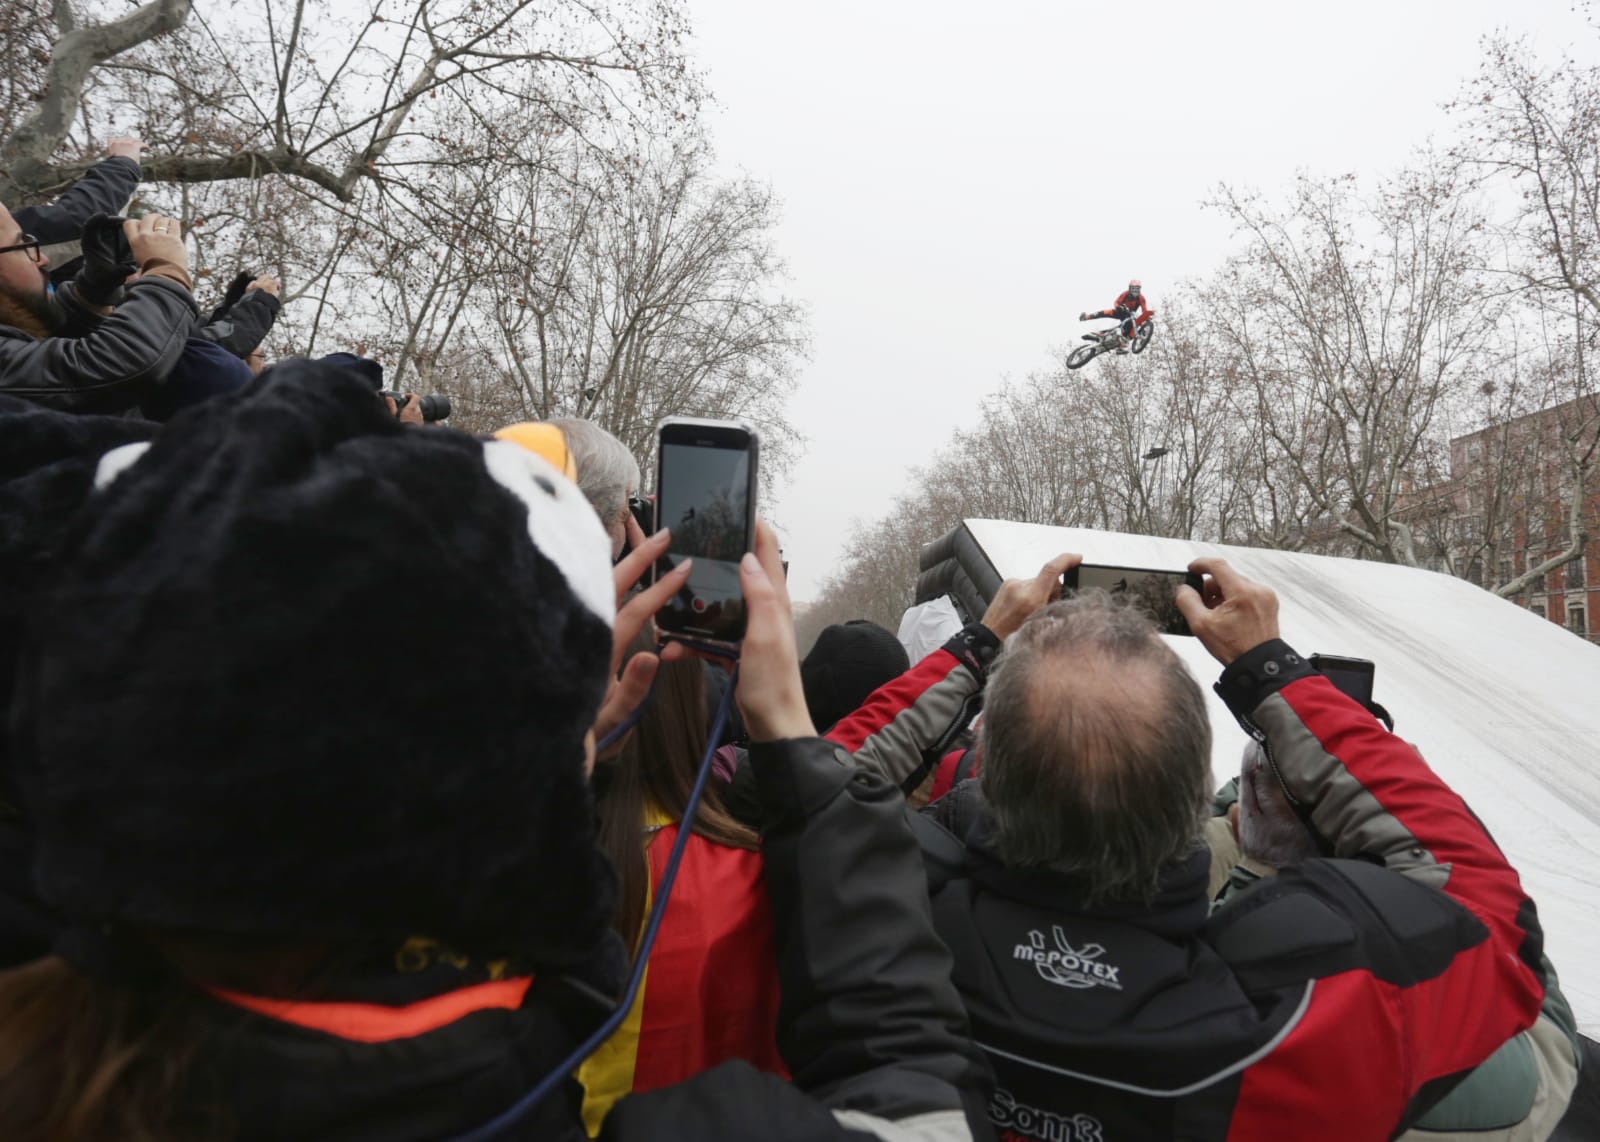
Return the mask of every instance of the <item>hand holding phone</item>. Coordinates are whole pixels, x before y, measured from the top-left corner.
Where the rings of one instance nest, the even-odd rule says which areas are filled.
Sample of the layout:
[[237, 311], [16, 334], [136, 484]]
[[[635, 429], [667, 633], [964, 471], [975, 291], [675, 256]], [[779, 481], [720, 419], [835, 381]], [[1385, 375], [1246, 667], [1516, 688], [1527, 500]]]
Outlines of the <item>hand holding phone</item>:
[[743, 556], [754, 549], [759, 439], [753, 428], [741, 422], [675, 418], [663, 422], [658, 431], [658, 464], [655, 501], [657, 524], [671, 530], [670, 545], [655, 569], [657, 580], [686, 559], [694, 561], [686, 586], [669, 600], [655, 620], [663, 637], [727, 652], [745, 638], [746, 614], [738, 567]]
[[80, 242], [83, 263], [77, 277], [80, 298], [92, 305], [110, 305], [120, 301], [123, 295], [123, 286], [129, 276], [137, 272], [138, 266], [124, 230], [125, 218], [98, 213], [89, 218], [84, 225]]
[[668, 538], [663, 532], [647, 537], [640, 535], [636, 522], [630, 519], [630, 532], [636, 544], [612, 569], [618, 610], [614, 624], [610, 676], [607, 691], [592, 727], [596, 743], [602, 743], [595, 757], [606, 761], [622, 751], [628, 736], [617, 736], [648, 697], [659, 661], [655, 653], [633, 653], [634, 641], [666, 600], [682, 586], [691, 567], [684, 564], [646, 588], [635, 591], [636, 586], [666, 549]]
[[748, 624], [742, 648], [736, 699], [752, 743], [816, 736], [801, 680], [792, 610], [782, 570], [777, 538], [765, 521], [757, 524], [754, 552], [741, 562], [741, 576], [748, 607]]
[[1189, 571], [1205, 578], [1199, 590], [1190, 583], [1178, 589], [1176, 603], [1191, 631], [1224, 667], [1255, 647], [1279, 637], [1277, 597], [1271, 589], [1247, 578], [1222, 559], [1207, 557], [1190, 562]]
[[1188, 636], [1192, 634], [1189, 624], [1176, 604], [1178, 589], [1186, 585], [1197, 592], [1202, 586], [1201, 576], [1191, 571], [1158, 570], [1109, 565], [1080, 564], [1066, 570], [1062, 578], [1063, 593], [1074, 593], [1084, 590], [1099, 589], [1144, 611], [1152, 618], [1161, 633]]
[[1062, 596], [1066, 573], [1081, 561], [1081, 556], [1074, 553], [1062, 553], [1046, 564], [1037, 576], [1030, 579], [1008, 579], [1003, 582], [988, 605], [980, 621], [982, 625], [1003, 642], [1038, 610]]

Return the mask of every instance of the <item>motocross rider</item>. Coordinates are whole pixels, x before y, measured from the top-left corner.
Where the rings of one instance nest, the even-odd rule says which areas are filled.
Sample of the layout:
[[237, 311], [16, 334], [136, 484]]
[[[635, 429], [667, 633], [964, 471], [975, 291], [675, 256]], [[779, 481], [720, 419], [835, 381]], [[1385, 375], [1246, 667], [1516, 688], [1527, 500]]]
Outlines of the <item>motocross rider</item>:
[[1086, 321], [1098, 318], [1113, 318], [1118, 320], [1122, 339], [1117, 348], [1117, 353], [1127, 353], [1134, 339], [1137, 329], [1148, 321], [1152, 313], [1142, 293], [1142, 286], [1139, 279], [1131, 279], [1127, 290], [1117, 297], [1110, 309], [1092, 313], [1081, 313], [1078, 320]]

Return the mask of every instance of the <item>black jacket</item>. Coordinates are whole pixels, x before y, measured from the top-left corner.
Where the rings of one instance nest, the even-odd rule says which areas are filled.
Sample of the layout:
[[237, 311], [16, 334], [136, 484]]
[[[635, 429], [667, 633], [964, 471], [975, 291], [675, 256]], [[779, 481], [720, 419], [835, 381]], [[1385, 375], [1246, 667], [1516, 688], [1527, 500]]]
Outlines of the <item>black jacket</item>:
[[80, 240], [86, 220], [98, 213], [121, 215], [136, 190], [142, 173], [139, 163], [125, 156], [110, 156], [94, 164], [70, 187], [49, 204], [14, 208], [12, 215], [20, 229], [40, 240], [46, 246]]
[[[834, 746], [812, 739], [754, 746], [751, 759], [763, 806], [765, 879], [773, 907], [782, 995], [778, 1043], [794, 1080], [789, 1084], [741, 1063], [726, 1064], [678, 1086], [626, 1098], [608, 1116], [602, 1138], [621, 1140], [865, 1141], [892, 1132], [896, 1140], [992, 1138], [982, 1115], [990, 1074], [969, 1038], [947, 951], [933, 931], [916, 843], [906, 825], [900, 795], [890, 784], [855, 769]], [[210, 1008], [218, 1034], [202, 1053], [185, 1101], [189, 1127], [204, 1137], [228, 1128], [236, 1142], [289, 1138], [318, 1142], [436, 1140], [454, 1137], [490, 1122], [545, 1076], [599, 1021], [559, 979], [536, 979], [520, 1007], [478, 1009], [428, 1031], [388, 1041], [360, 1041], [220, 1001]], [[582, 1142], [577, 1085], [570, 1081], [506, 1138]]]
[[1155, 900], [1088, 905], [1084, 885], [1064, 870], [1006, 868], [995, 854], [989, 816], [974, 781], [960, 787], [914, 824], [924, 844], [936, 926], [954, 954], [956, 983], [998, 1079], [989, 1115], [1007, 1139], [1062, 1142], [1279, 1139], [1355, 1141], [1390, 1138], [1538, 1015], [1545, 988], [1538, 917], [1514, 873], [1476, 819], [1410, 749], [1279, 641], [1247, 654], [1225, 673], [1218, 692], [1265, 740], [1275, 771], [1336, 856], [1295, 865], [1209, 917], [1205, 848], [1169, 868]]
[[37, 339], [20, 330], [0, 324], [0, 394], [67, 411], [114, 413], [136, 407], [145, 394], [166, 377], [182, 352], [198, 312], [189, 291], [162, 276], [147, 276], [127, 286], [127, 299], [82, 336]]
[[263, 290], [246, 290], [252, 275], [240, 274], [232, 282], [223, 300], [199, 325], [195, 335], [217, 343], [239, 358], [246, 358], [263, 342], [273, 326], [281, 308], [281, 300]]

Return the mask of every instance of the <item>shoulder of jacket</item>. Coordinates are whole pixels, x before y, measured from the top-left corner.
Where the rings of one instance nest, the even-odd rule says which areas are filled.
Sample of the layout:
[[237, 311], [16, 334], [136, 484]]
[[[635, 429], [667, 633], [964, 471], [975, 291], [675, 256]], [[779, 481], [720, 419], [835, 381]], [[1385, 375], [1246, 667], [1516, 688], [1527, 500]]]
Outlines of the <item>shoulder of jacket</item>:
[[1463, 906], [1436, 889], [1372, 863], [1358, 860], [1316, 859], [1292, 866], [1230, 899], [1212, 913], [1206, 927], [1207, 942], [1239, 973], [1245, 985], [1275, 986], [1361, 968], [1388, 983], [1406, 987], [1442, 973], [1457, 953], [1488, 938], [1487, 928]]
[[969, 870], [968, 853], [965, 845], [958, 836], [926, 812], [909, 812], [907, 818], [922, 855], [930, 895], [936, 895], [952, 881], [963, 876]]
[[191, 311], [198, 315], [198, 307], [193, 298], [191, 291], [178, 282], [159, 274], [149, 274], [140, 277], [126, 287], [130, 300], [136, 296], [135, 291], [147, 292], [154, 289], [164, 290], [183, 300]]

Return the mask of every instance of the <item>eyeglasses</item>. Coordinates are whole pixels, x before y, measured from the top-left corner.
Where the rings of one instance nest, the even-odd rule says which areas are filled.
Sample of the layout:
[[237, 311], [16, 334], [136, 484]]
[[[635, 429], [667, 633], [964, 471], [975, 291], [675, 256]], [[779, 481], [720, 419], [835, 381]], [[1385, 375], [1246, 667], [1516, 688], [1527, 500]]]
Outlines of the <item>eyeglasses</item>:
[[38, 265], [42, 260], [41, 241], [31, 235], [21, 234], [21, 241], [10, 246], [0, 247], [0, 254], [18, 251], [27, 251], [31, 261]]

